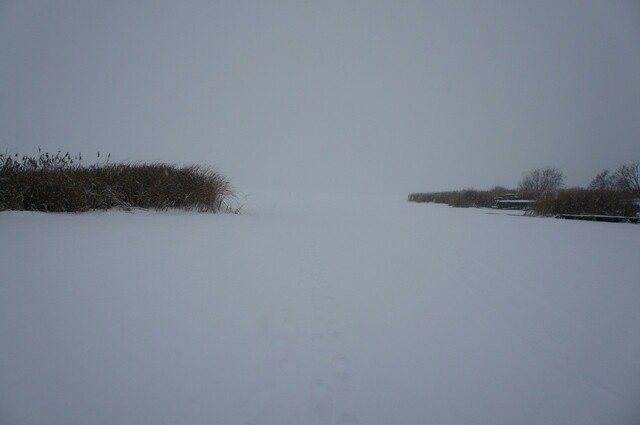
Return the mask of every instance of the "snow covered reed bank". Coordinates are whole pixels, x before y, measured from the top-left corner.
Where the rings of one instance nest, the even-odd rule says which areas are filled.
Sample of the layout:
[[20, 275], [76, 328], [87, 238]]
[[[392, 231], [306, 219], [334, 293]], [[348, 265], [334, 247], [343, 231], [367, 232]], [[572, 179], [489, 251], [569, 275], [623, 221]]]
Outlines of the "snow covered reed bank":
[[640, 208], [635, 201], [638, 195], [629, 191], [609, 189], [562, 189], [544, 194], [539, 194], [524, 192], [515, 193], [515, 191], [502, 188], [497, 188], [487, 191], [483, 191], [471, 189], [457, 191], [426, 193], [411, 193], [408, 198], [409, 202], [425, 203], [435, 203], [446, 204], [453, 207], [470, 208], [468, 207], [487, 208], [495, 206], [498, 199], [510, 193], [520, 199], [530, 199], [527, 208], [532, 215], [549, 216], [564, 214], [583, 214], [632, 217], [638, 216]]
[[403, 425], [408, 424], [637, 424], [640, 417], [640, 284], [640, 226], [485, 214], [486, 210], [453, 208], [378, 197], [270, 193], [248, 196], [242, 215], [215, 215], [186, 212], [91, 212], [82, 215], [3, 212], [0, 216], [0, 421], [11, 425], [76, 424], [317, 424]]
[[0, 155], [0, 210], [19, 210], [57, 212], [83, 212], [96, 209], [122, 208], [127, 209], [136, 208], [166, 210], [170, 208], [189, 209], [212, 212], [225, 211], [237, 212], [230, 184], [224, 176], [206, 167], [193, 165], [181, 167], [162, 163], [103, 163], [86, 166], [80, 165], [81, 158], [58, 152], [57, 154], [43, 153], [38, 157]]
[[636, 217], [640, 211], [640, 207], [633, 202], [636, 195], [630, 192], [608, 189], [597, 190], [577, 189], [566, 189], [550, 195], [544, 196], [532, 203], [531, 208], [534, 213], [538, 215], [574, 214], [593, 214], [611, 216]]
[[515, 192], [515, 190], [498, 187], [488, 191], [468, 189], [457, 191], [436, 192], [428, 193], [411, 193], [408, 198], [409, 202], [426, 203], [433, 203], [446, 204], [453, 207], [458, 207], [466, 208], [470, 207], [483, 208], [489, 208], [494, 205], [497, 198], [506, 194]]

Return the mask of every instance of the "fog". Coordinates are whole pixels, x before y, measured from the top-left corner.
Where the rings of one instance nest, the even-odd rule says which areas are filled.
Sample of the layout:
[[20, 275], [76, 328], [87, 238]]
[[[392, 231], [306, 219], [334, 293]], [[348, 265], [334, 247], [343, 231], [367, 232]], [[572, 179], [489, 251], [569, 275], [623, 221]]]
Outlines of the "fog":
[[640, 158], [640, 5], [635, 1], [484, 1], [180, 1], [0, 0], [0, 148], [11, 153], [33, 153], [38, 150], [80, 152], [89, 160], [99, 151], [117, 160], [211, 164], [226, 174], [240, 191], [261, 190], [408, 193], [414, 191], [515, 186], [525, 171], [540, 166], [557, 166], [567, 175], [566, 185], [586, 185], [597, 172]]

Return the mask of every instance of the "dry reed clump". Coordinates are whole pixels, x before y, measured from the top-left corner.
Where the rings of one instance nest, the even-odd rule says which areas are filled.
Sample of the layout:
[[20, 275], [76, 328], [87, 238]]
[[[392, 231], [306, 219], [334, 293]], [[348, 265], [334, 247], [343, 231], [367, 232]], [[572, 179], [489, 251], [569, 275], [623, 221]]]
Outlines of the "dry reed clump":
[[96, 209], [122, 208], [127, 209], [135, 208], [164, 210], [173, 208], [211, 212], [239, 212], [229, 183], [225, 177], [209, 168], [195, 165], [181, 167], [162, 163], [106, 163], [82, 166], [80, 156], [72, 158], [70, 154], [59, 152], [55, 154], [43, 153], [36, 157], [0, 154], [0, 210], [17, 210], [63, 212], [81, 212]]
[[639, 210], [637, 205], [633, 201], [633, 196], [630, 192], [608, 189], [597, 190], [577, 189], [566, 189], [542, 197], [535, 201], [531, 206], [531, 211], [536, 215], [546, 216], [560, 214], [597, 215], [635, 217]]
[[488, 191], [482, 191], [473, 189], [469, 189], [458, 191], [436, 192], [430, 193], [416, 193], [410, 194], [408, 200], [411, 202], [427, 202], [445, 204], [455, 207], [460, 207], [465, 208], [469, 207], [488, 208], [494, 205], [496, 197], [503, 195], [511, 191], [505, 188], [498, 187]]

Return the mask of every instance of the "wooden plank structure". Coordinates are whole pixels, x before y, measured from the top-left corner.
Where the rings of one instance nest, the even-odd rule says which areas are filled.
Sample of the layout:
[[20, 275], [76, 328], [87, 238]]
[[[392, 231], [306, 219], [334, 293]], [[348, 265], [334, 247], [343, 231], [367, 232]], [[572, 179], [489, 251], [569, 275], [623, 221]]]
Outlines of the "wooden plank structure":
[[516, 209], [518, 210], [523, 209], [527, 209], [530, 204], [535, 201], [529, 200], [516, 200], [496, 199], [493, 208], [500, 209]]
[[573, 220], [599, 221], [601, 222], [624, 223], [632, 223], [636, 224], [640, 223], [640, 217], [615, 216], [599, 215], [577, 214], [557, 214], [554, 218], [559, 218]]
[[[640, 224], [640, 216], [621, 216], [597, 214], [557, 214], [553, 217], [563, 219], [593, 221], [617, 223], [631, 223]], [[528, 210], [530, 205], [536, 201], [532, 200], [522, 199], [521, 195], [517, 193], [509, 193], [495, 198], [492, 208], [496, 209], [519, 210]], [[629, 201], [640, 209], [640, 199], [630, 199]]]
[[508, 193], [510, 194], [505, 194], [494, 199], [494, 204], [492, 208], [497, 209], [524, 210], [528, 209], [529, 205], [535, 201], [531, 200], [522, 199], [522, 195], [515, 193]]

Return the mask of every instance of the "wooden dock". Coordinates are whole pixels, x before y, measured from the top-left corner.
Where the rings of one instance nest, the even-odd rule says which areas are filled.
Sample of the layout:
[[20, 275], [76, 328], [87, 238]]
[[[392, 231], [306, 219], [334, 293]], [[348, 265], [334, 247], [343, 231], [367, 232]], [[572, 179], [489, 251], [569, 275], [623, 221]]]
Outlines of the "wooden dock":
[[598, 221], [602, 222], [623, 223], [632, 223], [636, 224], [640, 223], [640, 217], [616, 216], [598, 215], [576, 214], [559, 214], [554, 217], [559, 218], [573, 220]]

